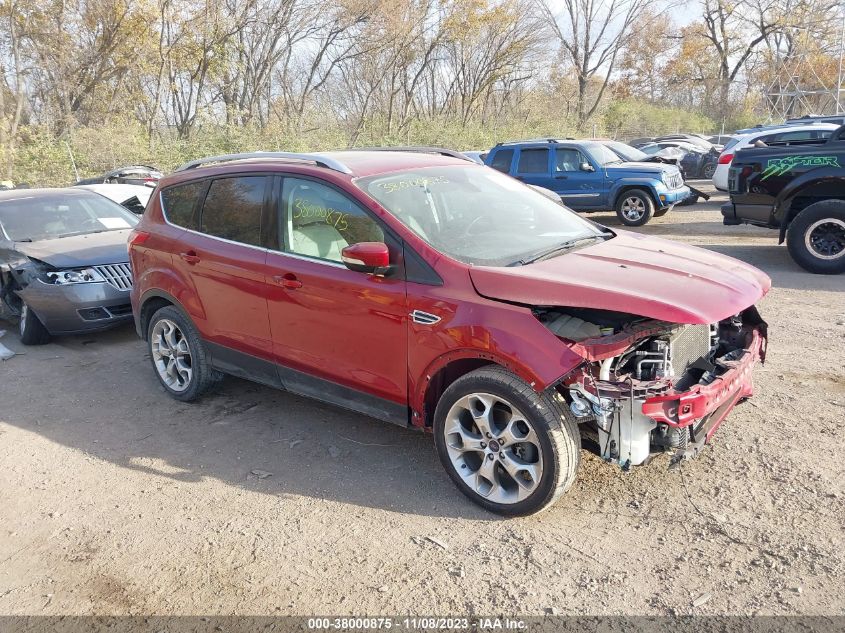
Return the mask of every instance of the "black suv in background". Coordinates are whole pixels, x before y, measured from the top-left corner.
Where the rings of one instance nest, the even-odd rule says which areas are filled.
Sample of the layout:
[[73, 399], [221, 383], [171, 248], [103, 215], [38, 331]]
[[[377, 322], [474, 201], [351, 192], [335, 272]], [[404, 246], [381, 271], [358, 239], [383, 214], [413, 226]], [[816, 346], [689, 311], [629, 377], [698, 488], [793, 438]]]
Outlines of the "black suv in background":
[[721, 208], [725, 225], [745, 223], [779, 229], [780, 243], [786, 240], [790, 255], [801, 266], [812, 273], [833, 274], [845, 272], [845, 126], [841, 126], [826, 140], [790, 141], [788, 145], [766, 145], [740, 150], [733, 159], [728, 178], [730, 202]]

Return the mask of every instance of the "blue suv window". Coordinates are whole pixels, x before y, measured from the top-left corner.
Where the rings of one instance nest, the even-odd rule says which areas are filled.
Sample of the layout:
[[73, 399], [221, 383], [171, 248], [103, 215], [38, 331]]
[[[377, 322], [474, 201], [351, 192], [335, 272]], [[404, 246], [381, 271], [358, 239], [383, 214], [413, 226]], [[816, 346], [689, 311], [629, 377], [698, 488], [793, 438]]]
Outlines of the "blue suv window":
[[548, 172], [548, 164], [549, 150], [546, 148], [541, 148], [537, 149], [522, 149], [520, 152], [517, 173], [523, 174], [534, 173], [540, 173], [544, 174]]
[[498, 151], [495, 153], [490, 166], [499, 171], [506, 173], [510, 172], [514, 151], [513, 149], [504, 149]]
[[579, 150], [567, 148], [557, 148], [556, 153], [556, 162], [555, 166], [557, 172], [572, 172], [579, 171], [581, 164], [587, 162]]

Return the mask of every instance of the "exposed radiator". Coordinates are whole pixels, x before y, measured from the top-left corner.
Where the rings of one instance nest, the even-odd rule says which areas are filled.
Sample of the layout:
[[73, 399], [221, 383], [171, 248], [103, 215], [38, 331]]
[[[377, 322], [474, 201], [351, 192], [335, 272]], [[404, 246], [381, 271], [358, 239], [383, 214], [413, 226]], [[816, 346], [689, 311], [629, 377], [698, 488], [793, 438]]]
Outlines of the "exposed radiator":
[[672, 369], [676, 377], [682, 376], [690, 365], [709, 352], [711, 347], [711, 338], [710, 325], [689, 325], [682, 328], [670, 336], [669, 343], [669, 357], [672, 365]]

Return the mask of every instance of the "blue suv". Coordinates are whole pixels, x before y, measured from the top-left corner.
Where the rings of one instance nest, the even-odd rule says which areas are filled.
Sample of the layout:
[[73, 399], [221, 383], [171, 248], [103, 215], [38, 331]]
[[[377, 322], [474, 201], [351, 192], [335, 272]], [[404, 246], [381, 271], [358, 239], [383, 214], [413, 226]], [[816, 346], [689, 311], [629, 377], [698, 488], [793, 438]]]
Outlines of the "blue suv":
[[690, 195], [690, 190], [684, 184], [682, 175], [676, 166], [667, 164], [623, 161], [618, 155], [598, 141], [540, 139], [534, 140], [499, 143], [486, 155], [485, 164], [529, 184], [546, 188], [558, 194], [565, 205], [577, 211], [599, 211], [614, 210], [622, 223], [627, 226], [643, 226], [653, 217], [663, 215]]

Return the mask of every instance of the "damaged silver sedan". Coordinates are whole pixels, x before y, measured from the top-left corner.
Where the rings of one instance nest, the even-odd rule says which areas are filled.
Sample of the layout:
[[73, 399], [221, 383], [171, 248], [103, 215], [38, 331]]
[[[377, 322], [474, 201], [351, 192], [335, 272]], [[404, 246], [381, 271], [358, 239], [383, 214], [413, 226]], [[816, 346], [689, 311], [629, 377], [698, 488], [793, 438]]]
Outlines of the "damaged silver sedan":
[[132, 284], [126, 244], [128, 234], [138, 221], [137, 217], [116, 203], [94, 193], [78, 189], [35, 189], [0, 192], [0, 317], [10, 320], [18, 319], [22, 343], [29, 345], [45, 344], [54, 335], [79, 333], [104, 329], [133, 318], [128, 294]]

